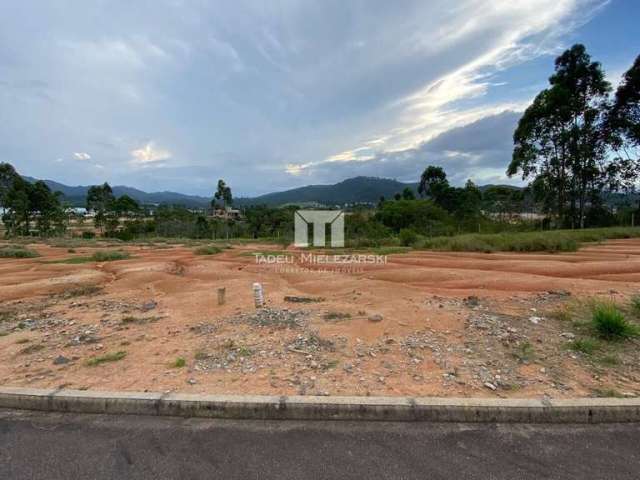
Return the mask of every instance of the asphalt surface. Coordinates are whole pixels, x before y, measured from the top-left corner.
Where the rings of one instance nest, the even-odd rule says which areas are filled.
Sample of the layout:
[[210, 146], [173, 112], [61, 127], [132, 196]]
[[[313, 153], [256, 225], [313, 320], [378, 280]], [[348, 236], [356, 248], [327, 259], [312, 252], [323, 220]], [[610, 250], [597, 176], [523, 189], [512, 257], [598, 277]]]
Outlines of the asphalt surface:
[[519, 479], [640, 479], [640, 424], [598, 425], [508, 425], [472, 424], [231, 421], [125, 416], [110, 416], [0, 411], [0, 479], [225, 479]]

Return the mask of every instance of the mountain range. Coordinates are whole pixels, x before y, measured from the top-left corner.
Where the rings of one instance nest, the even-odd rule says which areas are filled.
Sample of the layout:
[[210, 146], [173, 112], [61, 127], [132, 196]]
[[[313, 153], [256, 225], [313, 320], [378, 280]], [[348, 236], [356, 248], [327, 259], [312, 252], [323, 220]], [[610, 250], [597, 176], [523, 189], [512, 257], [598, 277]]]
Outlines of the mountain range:
[[[418, 183], [405, 183], [390, 179], [371, 177], [353, 177], [332, 185], [310, 185], [289, 190], [271, 193], [255, 197], [239, 197], [234, 199], [234, 205], [240, 206], [255, 205], [263, 205], [276, 206], [295, 203], [302, 204], [342, 205], [356, 203], [377, 203], [381, 196], [389, 199], [407, 187], [415, 191]], [[127, 186], [112, 186], [114, 196], [128, 195], [143, 204], [174, 204], [192, 208], [204, 207], [210, 204], [211, 197], [196, 196], [167, 191], [159, 192], [147, 192]], [[63, 195], [65, 200], [74, 206], [84, 206], [87, 192], [90, 186], [70, 186], [50, 180], [43, 180], [53, 191], [60, 191]], [[28, 181], [35, 182], [36, 178], [24, 177]]]

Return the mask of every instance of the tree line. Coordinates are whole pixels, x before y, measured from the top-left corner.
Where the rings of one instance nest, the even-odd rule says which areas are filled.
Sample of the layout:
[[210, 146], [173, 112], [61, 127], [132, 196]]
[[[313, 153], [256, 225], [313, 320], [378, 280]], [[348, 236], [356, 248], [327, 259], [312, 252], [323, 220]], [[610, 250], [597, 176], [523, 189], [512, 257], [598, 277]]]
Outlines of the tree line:
[[[635, 61], [613, 93], [600, 63], [593, 61], [583, 45], [575, 45], [558, 57], [547, 87], [538, 94], [522, 116], [513, 135], [514, 145], [512, 159], [507, 169], [507, 176], [520, 176], [530, 184], [524, 189], [502, 186], [491, 186], [482, 190], [470, 180], [462, 187], [452, 186], [442, 166], [428, 166], [423, 172], [416, 192], [407, 187], [390, 199], [381, 198], [376, 208], [354, 207], [347, 217], [347, 238], [376, 241], [393, 236], [401, 236], [406, 244], [416, 235], [450, 235], [462, 232], [492, 232], [516, 229], [549, 228], [579, 228], [627, 224], [639, 205], [625, 205], [614, 214], [608, 204], [614, 198], [635, 192], [640, 174], [640, 55]], [[237, 220], [223, 214], [234, 204], [231, 188], [220, 178], [211, 201], [211, 210], [224, 213], [212, 217], [204, 211], [190, 210], [180, 206], [143, 206], [128, 195], [116, 197], [108, 183], [89, 187], [85, 206], [93, 213], [94, 225], [104, 235], [126, 240], [146, 236], [157, 236], [202, 238], [257, 237], [288, 238], [293, 236], [293, 206], [278, 208], [256, 205], [242, 208], [242, 219]], [[0, 205], [7, 235], [61, 235], [68, 226], [69, 213], [60, 193], [54, 192], [42, 181], [31, 183], [22, 178], [9, 163], [0, 163]], [[542, 223], [517, 219], [524, 212], [545, 214]]]

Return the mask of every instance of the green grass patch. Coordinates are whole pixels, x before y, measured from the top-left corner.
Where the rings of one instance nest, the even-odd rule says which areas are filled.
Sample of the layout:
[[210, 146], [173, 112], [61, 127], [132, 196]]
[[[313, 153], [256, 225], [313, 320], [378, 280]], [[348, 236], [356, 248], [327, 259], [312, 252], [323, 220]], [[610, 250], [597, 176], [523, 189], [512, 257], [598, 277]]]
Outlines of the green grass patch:
[[93, 261], [100, 262], [105, 262], [122, 260], [129, 259], [131, 255], [127, 252], [122, 250], [102, 250], [94, 253], [91, 257]]
[[583, 339], [577, 339], [569, 343], [567, 346], [570, 350], [588, 355], [592, 355], [594, 352], [600, 348], [600, 344], [594, 339], [585, 338]]
[[104, 355], [93, 357], [87, 360], [86, 365], [89, 366], [96, 366], [100, 365], [104, 363], [113, 362], [121, 360], [125, 358], [128, 352], [122, 351], [110, 353]]
[[582, 243], [603, 241], [608, 239], [631, 238], [640, 237], [640, 227], [617, 227], [610, 228], [575, 230], [559, 230], [539, 232], [506, 233], [494, 234], [467, 234], [448, 237], [440, 237], [424, 238], [415, 245], [422, 248], [435, 250], [489, 252], [501, 251], [520, 252], [569, 252], [577, 250]]
[[48, 261], [44, 263], [79, 264], [94, 262], [105, 262], [123, 260], [131, 258], [131, 256], [128, 252], [121, 250], [101, 250], [94, 253], [90, 256], [78, 256], [65, 259]]
[[215, 246], [211, 245], [207, 245], [209, 246], [205, 246], [199, 247], [194, 250], [194, 254], [199, 255], [214, 255], [218, 254], [222, 252], [222, 248]]
[[33, 258], [41, 256], [35, 251], [28, 249], [23, 246], [19, 245], [8, 245], [4, 246], [0, 246], [0, 258], [12, 258], [16, 259], [29, 258]]
[[173, 368], [182, 368], [186, 366], [186, 360], [182, 357], [177, 357], [172, 363], [171, 361], [170, 367]]
[[324, 313], [323, 318], [328, 321], [335, 321], [346, 320], [351, 318], [351, 314], [349, 313], [338, 312], [332, 311], [331, 311]]
[[517, 346], [513, 352], [513, 356], [519, 361], [523, 363], [526, 363], [532, 360], [535, 356], [535, 352], [533, 347], [531, 343], [527, 341], [521, 343]]
[[630, 338], [638, 335], [638, 327], [627, 320], [621, 310], [615, 304], [608, 302], [601, 302], [594, 306], [592, 318], [592, 326], [599, 337], [608, 340], [618, 340]]

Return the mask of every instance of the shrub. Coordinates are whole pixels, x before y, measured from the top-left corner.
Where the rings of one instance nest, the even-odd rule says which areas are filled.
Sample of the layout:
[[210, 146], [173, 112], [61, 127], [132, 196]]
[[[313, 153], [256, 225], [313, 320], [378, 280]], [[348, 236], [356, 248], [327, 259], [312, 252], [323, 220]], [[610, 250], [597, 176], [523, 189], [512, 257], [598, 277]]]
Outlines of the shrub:
[[222, 249], [216, 246], [210, 245], [208, 246], [203, 246], [198, 248], [194, 250], [194, 254], [199, 255], [214, 255], [222, 252]]
[[0, 248], [0, 258], [32, 258], [39, 257], [38, 253], [20, 246], [5, 246]]
[[128, 252], [120, 250], [114, 250], [110, 251], [106, 250], [107, 251], [98, 251], [94, 253], [90, 258], [94, 261], [101, 262], [122, 260], [130, 258], [130, 254]]
[[406, 246], [410, 246], [416, 242], [418, 238], [418, 234], [413, 229], [407, 228], [402, 228], [399, 233], [399, 237], [401, 245]]
[[592, 339], [576, 339], [568, 344], [568, 348], [574, 351], [589, 355], [593, 354], [599, 347], [598, 343]]
[[83, 231], [81, 236], [82, 236], [83, 239], [91, 239], [95, 238], [96, 235], [95, 232], [91, 231]]
[[607, 340], [625, 339], [637, 335], [638, 331], [637, 327], [626, 320], [622, 312], [613, 303], [599, 303], [594, 306], [592, 320], [592, 324], [595, 330], [600, 337]]
[[179, 357], [169, 365], [173, 368], [182, 368], [186, 366], [186, 360], [182, 357]]
[[124, 351], [117, 351], [119, 352], [109, 353], [101, 356], [93, 357], [86, 362], [87, 366], [96, 366], [102, 364], [102, 363], [113, 362], [121, 360], [128, 354]]

